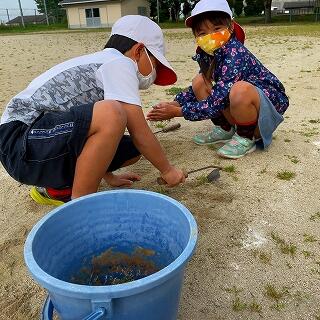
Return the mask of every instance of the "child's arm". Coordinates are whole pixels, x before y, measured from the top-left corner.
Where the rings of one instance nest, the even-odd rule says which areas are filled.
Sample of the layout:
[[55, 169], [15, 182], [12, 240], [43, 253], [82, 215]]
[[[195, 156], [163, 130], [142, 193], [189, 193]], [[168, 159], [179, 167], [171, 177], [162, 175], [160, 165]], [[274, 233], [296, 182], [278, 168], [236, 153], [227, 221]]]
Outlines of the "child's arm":
[[167, 120], [171, 119], [175, 117], [184, 117], [181, 110], [181, 106], [188, 102], [196, 102], [197, 100], [196, 96], [195, 96], [191, 86], [185, 90], [177, 94], [174, 101], [168, 102], [161, 102], [154, 106], [152, 110], [148, 113], [146, 119], [152, 121], [158, 121]]
[[174, 186], [180, 183], [185, 181], [185, 177], [183, 171], [172, 166], [169, 162], [159, 142], [154, 135], [148, 125], [146, 121], [143, 113], [141, 107], [132, 104], [122, 103], [127, 115], [127, 127], [131, 137], [134, 143], [137, 148], [145, 157], [148, 160], [159, 170], [163, 179], [167, 182], [169, 186]]

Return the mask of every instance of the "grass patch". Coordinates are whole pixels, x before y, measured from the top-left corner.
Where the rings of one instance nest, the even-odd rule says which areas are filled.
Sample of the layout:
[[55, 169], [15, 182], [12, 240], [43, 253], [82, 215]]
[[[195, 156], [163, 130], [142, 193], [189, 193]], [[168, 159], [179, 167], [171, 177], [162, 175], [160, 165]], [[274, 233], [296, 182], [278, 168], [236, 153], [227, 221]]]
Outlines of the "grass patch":
[[263, 264], [271, 265], [271, 259], [272, 257], [270, 253], [262, 252], [264, 251], [254, 250], [253, 253], [254, 257], [258, 258]]
[[316, 213], [312, 215], [311, 215], [309, 219], [311, 220], [309, 221], [313, 221], [320, 220], [320, 212], [318, 212]]
[[181, 92], [185, 90], [185, 88], [177, 87], [172, 87], [170, 88], [165, 90], [166, 94], [169, 95], [174, 95], [174, 96]]
[[235, 173], [236, 171], [236, 169], [234, 165], [229, 165], [231, 166], [227, 166], [223, 168], [223, 171], [230, 173]]
[[302, 253], [305, 258], [313, 258], [315, 256], [313, 252], [307, 250], [303, 250]]
[[289, 293], [289, 291], [287, 287], [283, 287], [283, 288], [277, 290], [274, 285], [273, 285], [269, 283], [265, 286], [265, 290], [264, 295], [270, 299], [275, 301], [278, 302], [282, 299], [286, 297]]
[[304, 239], [304, 243], [305, 242], [313, 243], [318, 241], [315, 237], [315, 236], [307, 234], [303, 234]]
[[277, 244], [280, 250], [283, 254], [287, 254], [291, 256], [291, 257], [295, 256], [297, 250], [297, 246], [291, 243], [287, 243], [284, 239], [280, 238], [279, 236], [272, 232], [271, 235], [272, 240]]
[[205, 175], [199, 175], [201, 176], [197, 176], [196, 179], [196, 186], [200, 186], [205, 184], [209, 182], [207, 176]]
[[285, 180], [288, 181], [294, 178], [296, 174], [294, 172], [283, 170], [285, 171], [281, 171], [277, 173], [276, 177], [281, 180]]
[[40, 32], [51, 31], [68, 30], [68, 25], [66, 24], [52, 24], [48, 26], [49, 25], [43, 24], [26, 24], [26, 27], [24, 28], [21, 26], [8, 26], [0, 25], [0, 34], [7, 33], [11, 34], [12, 33], [21, 33]]
[[296, 164], [300, 162], [300, 161], [296, 156], [284, 155], [289, 158], [292, 163]]
[[155, 127], [159, 129], [162, 129], [168, 125], [168, 121], [158, 121], [157, 123], [156, 121]]
[[284, 138], [284, 142], [291, 142], [291, 140], [286, 138], [285, 140]]
[[239, 297], [235, 297], [235, 299], [232, 304], [232, 309], [237, 312], [245, 310], [247, 308], [247, 304], [241, 301]]
[[318, 129], [316, 128], [308, 128], [304, 131], [301, 131], [299, 132], [300, 134], [301, 135], [308, 138], [311, 137], [312, 137], [319, 134], [320, 133]]
[[310, 119], [309, 122], [310, 123], [314, 124], [319, 123], [320, 123], [320, 119]]

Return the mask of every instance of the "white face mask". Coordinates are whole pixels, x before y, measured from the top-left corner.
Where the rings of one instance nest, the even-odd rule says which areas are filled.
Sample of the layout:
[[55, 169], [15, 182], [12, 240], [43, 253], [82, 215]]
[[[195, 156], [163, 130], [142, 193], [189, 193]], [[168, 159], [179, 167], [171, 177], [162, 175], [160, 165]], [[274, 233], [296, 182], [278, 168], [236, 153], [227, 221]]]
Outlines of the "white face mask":
[[148, 53], [146, 49], [144, 48], [148, 57], [150, 63], [152, 68], [151, 73], [145, 76], [144, 75], [140, 73], [137, 62], [135, 62], [137, 66], [137, 75], [139, 82], [139, 89], [143, 89], [141, 90], [147, 89], [153, 84], [157, 76], [155, 68], [154, 68]]

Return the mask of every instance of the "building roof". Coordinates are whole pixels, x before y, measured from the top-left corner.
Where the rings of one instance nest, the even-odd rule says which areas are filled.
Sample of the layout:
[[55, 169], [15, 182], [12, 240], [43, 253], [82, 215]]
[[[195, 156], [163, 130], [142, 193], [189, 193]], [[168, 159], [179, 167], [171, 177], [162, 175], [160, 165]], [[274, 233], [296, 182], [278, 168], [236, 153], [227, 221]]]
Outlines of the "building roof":
[[[27, 16], [23, 16], [24, 23], [37, 23], [44, 22], [46, 19], [45, 15], [29, 15]], [[8, 21], [6, 24], [17, 24], [17, 23], [21, 24], [22, 22], [21, 16], [18, 16], [13, 19]]]
[[299, 1], [285, 2], [283, 6], [284, 9], [292, 9], [309, 8], [314, 8], [315, 6], [315, 1], [313, 0], [305, 1]]
[[59, 2], [59, 5], [63, 6], [66, 5], [79, 4], [90, 3], [105, 2], [109, 0], [64, 0]]

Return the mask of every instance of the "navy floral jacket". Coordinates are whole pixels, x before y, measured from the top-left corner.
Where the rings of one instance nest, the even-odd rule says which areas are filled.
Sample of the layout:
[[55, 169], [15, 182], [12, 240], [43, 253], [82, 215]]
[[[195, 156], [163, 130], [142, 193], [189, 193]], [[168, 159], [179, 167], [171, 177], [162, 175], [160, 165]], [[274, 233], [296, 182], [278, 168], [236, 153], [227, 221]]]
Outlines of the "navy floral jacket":
[[[184, 118], [188, 120], [194, 121], [214, 118], [219, 116], [220, 112], [229, 105], [229, 93], [233, 84], [238, 81], [246, 81], [261, 89], [270, 100], [277, 111], [281, 114], [285, 112], [289, 105], [288, 98], [285, 93], [285, 88], [275, 75], [270, 72], [242, 43], [235, 38], [231, 38], [224, 46], [215, 51], [214, 55], [215, 61], [215, 68], [213, 76], [214, 84], [210, 96], [205, 100], [197, 101], [191, 86], [184, 92], [178, 93], [175, 99], [181, 106]], [[202, 51], [192, 58], [200, 64], [203, 62], [208, 65], [213, 57]]]

